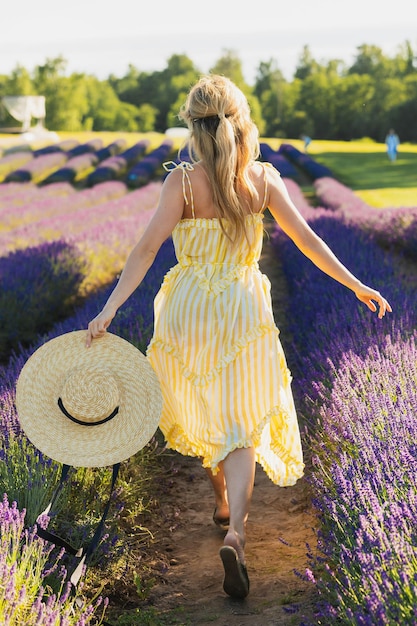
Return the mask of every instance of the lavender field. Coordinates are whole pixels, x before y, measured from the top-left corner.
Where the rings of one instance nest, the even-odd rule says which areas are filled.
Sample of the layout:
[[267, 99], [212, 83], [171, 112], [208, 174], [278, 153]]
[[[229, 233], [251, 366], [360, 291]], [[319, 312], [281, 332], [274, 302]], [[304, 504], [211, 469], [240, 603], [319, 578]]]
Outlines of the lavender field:
[[[354, 301], [349, 292], [330, 280], [307, 261], [277, 227], [274, 237], [274, 245], [286, 272], [290, 293], [289, 310], [293, 342], [287, 346], [294, 373], [294, 388], [305, 426], [305, 438], [311, 457], [311, 480], [320, 523], [317, 553], [309, 552], [310, 566], [304, 575], [316, 585], [321, 597], [317, 623], [342, 624], [415, 624], [417, 600], [416, 521], [416, 444], [417, 372], [416, 293], [413, 282], [401, 269], [406, 259], [415, 276], [415, 209], [389, 209], [378, 211], [365, 205], [346, 187], [332, 178], [324, 177], [315, 181], [316, 193], [322, 209], [298, 202], [301, 212], [347, 266], [365, 282], [381, 290], [389, 299], [395, 313], [380, 321]], [[296, 198], [299, 191], [291, 180], [288, 191]]]
[[[417, 561], [415, 529], [417, 520], [416, 449], [417, 369], [416, 294], [402, 268], [415, 266], [417, 208], [374, 210], [333, 177], [331, 171], [287, 145], [274, 152], [264, 145], [262, 156], [280, 169], [290, 194], [302, 214], [358, 278], [381, 290], [391, 303], [394, 313], [379, 321], [345, 289], [317, 270], [275, 226], [271, 244], [284, 269], [289, 295], [287, 314], [290, 331], [283, 341], [294, 379], [293, 387], [302, 425], [308, 470], [318, 517], [318, 549], [308, 549], [308, 569], [297, 574], [307, 578], [318, 591], [317, 624], [382, 625], [417, 623]], [[58, 466], [33, 448], [20, 428], [14, 403], [15, 383], [24, 362], [40, 344], [66, 331], [83, 329], [107, 297], [132, 246], [154, 213], [161, 186], [160, 164], [172, 156], [171, 144], [145, 167], [139, 168], [145, 152], [136, 145], [136, 163], [117, 161], [125, 146], [120, 142], [90, 186], [87, 181], [106, 161], [76, 158], [78, 185], [72, 169], [67, 178], [44, 183], [52, 175], [50, 158], [43, 169], [30, 164], [42, 156], [18, 157], [11, 166], [13, 152], [0, 158], [0, 172], [5, 176], [0, 186], [0, 430], [0, 477], [4, 496], [0, 511], [0, 624], [67, 625], [100, 624], [108, 601], [101, 596], [101, 583], [119, 563], [126, 535], [115, 529], [131, 503], [130, 482], [147, 455], [158, 454], [156, 441], [126, 467], [114, 499], [114, 509], [97, 555], [80, 587], [73, 594], [67, 577], [74, 560], [36, 537], [36, 522], [56, 483]], [[152, 302], [164, 274], [175, 261], [171, 241], [166, 241], [144, 283], [117, 315], [111, 330], [145, 350], [152, 331]], [[72, 495], [72, 516], [83, 520], [72, 539], [83, 542], [82, 533], [94, 527], [98, 499], [105, 498], [108, 477], [105, 470], [78, 471], [74, 480], [84, 488], [85, 499]], [[307, 201], [297, 180], [301, 172], [312, 179], [317, 207]], [[55, 519], [41, 518], [38, 524], [55, 524], [67, 535], [70, 529], [59, 511]], [[54, 172], [70, 162], [69, 155], [58, 153]], [[37, 174], [35, 180], [17, 180], [18, 169]]]

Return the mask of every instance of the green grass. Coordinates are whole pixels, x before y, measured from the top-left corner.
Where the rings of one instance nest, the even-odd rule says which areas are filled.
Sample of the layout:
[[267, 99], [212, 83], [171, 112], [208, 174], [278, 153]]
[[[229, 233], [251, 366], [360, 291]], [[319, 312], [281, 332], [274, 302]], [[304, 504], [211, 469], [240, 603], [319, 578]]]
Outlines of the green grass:
[[179, 607], [161, 615], [154, 607], [143, 609], [138, 609], [138, 608], [126, 611], [117, 618], [113, 618], [111, 623], [115, 626], [193, 626], [187, 617], [182, 615], [184, 611], [183, 607]]
[[[329, 168], [337, 179], [350, 188], [369, 205], [379, 208], [408, 206], [413, 207], [417, 206], [417, 144], [400, 144], [398, 158], [395, 163], [389, 162], [386, 153], [386, 147], [384, 143], [378, 143], [366, 137], [360, 140], [348, 141], [313, 140], [309, 147], [308, 152], [313, 159]], [[300, 151], [304, 151], [304, 144], [300, 139], [294, 139], [261, 138], [276, 151], [282, 143], [290, 143]], [[315, 204], [314, 191], [313, 186], [305, 181], [298, 181], [311, 204]]]
[[405, 189], [410, 188], [415, 188], [417, 183], [417, 153], [400, 153], [396, 162], [390, 163], [385, 154], [377, 152], [373, 153], [348, 153], [326, 152], [320, 154], [315, 157], [317, 161], [328, 166], [337, 178], [354, 190], [381, 189], [393, 188], [393, 187]]
[[417, 145], [406, 144], [400, 147], [397, 161], [392, 163], [388, 160], [384, 144], [377, 144], [373, 142], [358, 141], [354, 142], [316, 142], [316, 145], [311, 147], [310, 154], [314, 159], [330, 168], [336, 178], [341, 182], [352, 189], [367, 203], [378, 208], [393, 206], [393, 207], [408, 206], [413, 207], [417, 206]]
[[411, 188], [394, 188], [383, 189], [359, 190], [355, 192], [363, 201], [369, 205], [377, 208], [392, 207], [417, 207], [417, 187]]

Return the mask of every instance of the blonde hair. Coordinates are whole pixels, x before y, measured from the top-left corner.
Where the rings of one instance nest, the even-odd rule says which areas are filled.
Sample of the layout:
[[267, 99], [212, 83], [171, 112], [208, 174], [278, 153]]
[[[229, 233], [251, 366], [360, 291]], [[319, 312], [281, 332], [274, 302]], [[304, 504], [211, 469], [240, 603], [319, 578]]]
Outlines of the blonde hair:
[[[190, 157], [193, 162], [200, 159], [204, 161], [205, 168], [211, 184], [213, 199], [221, 227], [233, 244], [240, 241], [242, 237], [247, 236], [245, 216], [252, 211], [255, 188], [248, 175], [248, 166], [259, 157], [259, 147], [258, 130], [251, 118], [249, 104], [243, 92], [228, 78], [218, 75], [208, 75], [202, 77], [191, 89], [179, 115], [187, 124], [190, 134], [187, 144]], [[231, 229], [226, 227], [226, 223], [231, 223]]]

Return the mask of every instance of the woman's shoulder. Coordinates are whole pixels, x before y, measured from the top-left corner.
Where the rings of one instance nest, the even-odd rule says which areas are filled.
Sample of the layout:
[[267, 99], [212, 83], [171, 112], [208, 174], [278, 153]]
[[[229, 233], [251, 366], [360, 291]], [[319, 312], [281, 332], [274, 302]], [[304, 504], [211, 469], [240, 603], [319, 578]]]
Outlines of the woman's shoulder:
[[203, 178], [201, 169], [198, 163], [192, 163], [188, 161], [170, 161], [162, 164], [167, 173], [164, 182], [164, 186], [170, 188], [181, 187], [183, 190], [185, 181], [189, 181], [186, 183], [193, 186], [200, 183], [198, 182]]
[[206, 176], [205, 172], [204, 167], [201, 161], [192, 162], [188, 161], [169, 161], [164, 163], [163, 164], [163, 168], [167, 171], [169, 175], [179, 176], [180, 174], [189, 176], [194, 177]]
[[249, 173], [253, 181], [256, 185], [257, 182], [261, 183], [270, 182], [276, 181], [280, 176], [279, 171], [269, 162], [256, 161], [251, 165], [249, 167]]

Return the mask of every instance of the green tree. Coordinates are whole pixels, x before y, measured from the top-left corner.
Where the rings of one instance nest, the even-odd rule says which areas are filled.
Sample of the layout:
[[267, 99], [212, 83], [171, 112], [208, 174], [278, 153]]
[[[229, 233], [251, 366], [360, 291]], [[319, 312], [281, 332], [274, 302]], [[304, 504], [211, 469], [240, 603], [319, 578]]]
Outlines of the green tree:
[[[120, 111], [120, 116], [117, 122], [121, 104], [114, 90], [107, 81], [99, 81], [92, 77], [89, 82], [88, 87], [88, 93], [89, 107], [88, 116], [92, 118], [93, 122], [92, 130], [97, 131], [103, 131], [124, 130], [124, 128], [119, 127], [121, 120], [126, 118], [122, 111]], [[133, 112], [129, 109], [129, 116]]]
[[406, 76], [417, 73], [417, 68], [416, 64], [417, 58], [409, 41], [406, 41], [403, 45], [399, 46], [397, 54], [394, 57], [391, 62], [393, 67], [393, 74], [395, 77]]
[[263, 134], [265, 129], [265, 124], [262, 115], [261, 106], [257, 96], [253, 93], [253, 89], [245, 82], [241, 61], [236, 51], [229, 49], [224, 49], [222, 55], [210, 69], [209, 73], [223, 75], [230, 79], [240, 88], [247, 98], [251, 111], [251, 115], [261, 134]]
[[[116, 90], [122, 100], [131, 102], [142, 111], [141, 118], [142, 122], [149, 125], [152, 115], [154, 120], [154, 131], [165, 132], [166, 128], [178, 124], [178, 119], [175, 119], [190, 87], [198, 78], [200, 72], [189, 58], [185, 55], [172, 55], [168, 61], [167, 66], [164, 70], [150, 73], [138, 73], [135, 79], [134, 68], [130, 68], [130, 77], [124, 77], [125, 83], [129, 88], [123, 91], [123, 83], [116, 83]], [[136, 87], [133, 84], [136, 79]], [[142, 109], [146, 104], [146, 108]]]
[[137, 130], [141, 132], [149, 132], [154, 130], [156, 117], [158, 112], [156, 108], [150, 104], [145, 103], [141, 105], [137, 108], [136, 121], [137, 119]]
[[224, 49], [222, 55], [210, 69], [210, 73], [215, 74], [223, 75], [232, 80], [247, 96], [250, 89], [245, 81], [242, 67], [242, 63], [236, 51], [229, 49]]
[[305, 45], [300, 55], [299, 56], [297, 66], [293, 78], [303, 80], [307, 78], [313, 74], [318, 70], [320, 66], [314, 59], [310, 50], [309, 46]]
[[[406, 41], [391, 59], [377, 46], [365, 44], [358, 47], [356, 56], [350, 68], [338, 58], [320, 64], [314, 59], [308, 46], [303, 47], [292, 82], [286, 81], [275, 60], [264, 61], [259, 64], [253, 88], [244, 79], [241, 61], [236, 51], [226, 49], [209, 71], [229, 76], [242, 90], [248, 99], [254, 120], [262, 136], [281, 137], [296, 137], [303, 133], [319, 138], [349, 139], [367, 136], [382, 142], [389, 127], [395, 127], [402, 141], [416, 140], [417, 74], [416, 56], [410, 43]], [[94, 76], [82, 74], [66, 75], [67, 61], [61, 56], [47, 59], [30, 74], [25, 68], [19, 65], [7, 76], [0, 76], [0, 95], [44, 95], [46, 99], [46, 126], [52, 130], [155, 131], [164, 132], [166, 128], [178, 124], [178, 113], [192, 84], [202, 73], [186, 55], [175, 54], [170, 57], [164, 70], [146, 74], [131, 64], [123, 77], [112, 75], [102, 82]]]
[[283, 136], [288, 137], [298, 137], [302, 134], [306, 134], [312, 137], [314, 136], [314, 126], [312, 120], [309, 119], [307, 113], [302, 108], [302, 103], [300, 99], [300, 93], [302, 81], [298, 79], [294, 79], [291, 83], [286, 83], [283, 90], [282, 122]]
[[407, 101], [407, 88], [403, 79], [399, 78], [390, 78], [383, 81], [374, 80], [374, 97], [371, 104], [370, 129], [370, 136], [379, 141], [383, 141], [389, 128], [393, 126], [393, 115], [392, 111], [401, 104]]
[[114, 90], [119, 99], [122, 101], [133, 105], [139, 107], [147, 103], [144, 99], [144, 90], [141, 91], [141, 82], [147, 75], [139, 71], [134, 65], [129, 64], [127, 73], [119, 79], [113, 75], [109, 75], [108, 82]]
[[119, 78], [112, 74], [109, 76], [108, 81], [120, 98], [133, 104], [134, 104], [135, 92], [137, 89], [140, 76], [140, 72], [133, 64], [129, 64], [127, 73], [123, 76]]
[[114, 117], [112, 123], [112, 131], [135, 132], [140, 131], [138, 124], [138, 109], [134, 105], [127, 103], [118, 101], [115, 111]]
[[331, 138], [335, 123], [335, 110], [334, 99], [335, 87], [338, 79], [334, 77], [330, 78], [327, 74], [325, 70], [321, 70], [311, 74], [301, 81], [301, 85], [297, 109], [300, 111], [305, 111], [306, 117], [313, 132], [313, 136], [321, 138]]
[[376, 80], [383, 80], [394, 75], [394, 65], [384, 54], [380, 47], [373, 45], [364, 44], [357, 47], [357, 54], [353, 64], [349, 70], [349, 74], [367, 74], [371, 76]]
[[1, 88], [1, 95], [18, 96], [39, 95], [33, 90], [35, 89], [29, 72], [22, 66], [19, 63], [7, 78], [6, 76]]
[[349, 140], [369, 136], [371, 132], [371, 123], [373, 103], [375, 91], [374, 86], [374, 82], [369, 75], [352, 74], [345, 77], [339, 82], [335, 97], [335, 117], [334, 138], [344, 140]]
[[1, 103], [1, 98], [4, 96], [20, 96], [37, 95], [29, 73], [24, 67], [18, 64], [9, 76], [4, 76], [0, 77], [0, 123], [6, 128], [16, 127], [17, 124], [15, 120]]
[[260, 103], [261, 111], [261, 115], [264, 123], [263, 132], [270, 137], [278, 137], [285, 136], [285, 132], [283, 126], [283, 115], [285, 99], [285, 89], [287, 84], [285, 79], [275, 60], [271, 59], [267, 62], [261, 62], [258, 68], [255, 80], [254, 93]]
[[67, 61], [60, 56], [52, 59], [47, 59], [43, 65], [36, 66], [34, 71], [33, 82], [38, 93], [45, 96], [46, 102], [46, 127], [52, 130], [78, 131], [83, 130], [82, 120], [88, 110], [88, 103], [85, 96], [84, 79], [84, 74], [74, 74], [69, 77], [65, 76]]
[[[192, 61], [185, 55], [172, 55], [168, 60], [167, 68], [158, 74], [160, 79], [158, 89], [158, 107], [159, 113], [157, 117], [157, 130], [163, 132], [169, 127], [173, 125], [178, 125], [178, 118], [176, 118], [179, 108], [185, 101], [188, 92], [193, 83], [196, 81], [200, 73]], [[175, 111], [172, 109], [175, 105]]]
[[408, 141], [417, 142], [417, 72], [406, 77], [404, 81], [404, 86], [407, 94], [406, 99], [402, 102], [393, 106], [391, 112], [391, 126], [396, 129], [401, 141], [407, 140]]

